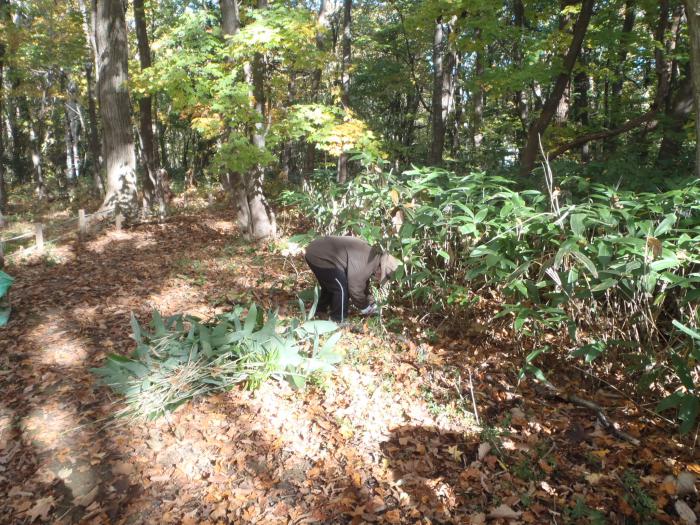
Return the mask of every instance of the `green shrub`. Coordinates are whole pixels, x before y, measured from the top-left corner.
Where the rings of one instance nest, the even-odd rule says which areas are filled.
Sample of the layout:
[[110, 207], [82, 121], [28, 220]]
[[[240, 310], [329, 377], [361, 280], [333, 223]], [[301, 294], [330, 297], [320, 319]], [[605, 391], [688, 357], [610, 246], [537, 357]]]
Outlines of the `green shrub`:
[[544, 379], [544, 373], [535, 365], [536, 358], [549, 349], [546, 336], [552, 333], [567, 334], [570, 354], [591, 364], [602, 356], [611, 364], [623, 359], [643, 390], [654, 389], [656, 397], [670, 396], [660, 409], [678, 408], [684, 433], [692, 428], [700, 406], [698, 341], [692, 334], [698, 327], [697, 311], [700, 294], [700, 187], [695, 181], [663, 193], [630, 192], [588, 182], [576, 192], [576, 203], [572, 193], [553, 188], [551, 194], [536, 187], [516, 189], [512, 180], [480, 173], [459, 175], [436, 168], [416, 169], [400, 174], [363, 175], [342, 186], [327, 177], [311, 181], [311, 192], [286, 192], [280, 197], [285, 204], [297, 206], [314, 221], [317, 232], [328, 234], [353, 234], [381, 244], [403, 259], [397, 292], [416, 305], [430, 304], [436, 313], [470, 306], [480, 294], [505, 300], [500, 316], [509, 316], [521, 347], [530, 349], [524, 370]]

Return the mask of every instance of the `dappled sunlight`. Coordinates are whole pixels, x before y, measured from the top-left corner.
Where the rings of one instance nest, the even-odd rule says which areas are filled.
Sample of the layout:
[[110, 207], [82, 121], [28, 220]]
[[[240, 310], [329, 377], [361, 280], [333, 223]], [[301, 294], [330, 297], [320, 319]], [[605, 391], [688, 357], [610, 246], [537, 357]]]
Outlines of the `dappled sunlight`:
[[171, 315], [176, 313], [187, 312], [191, 314], [200, 316], [205, 313], [205, 317], [211, 313], [212, 309], [201, 304], [203, 294], [201, 288], [196, 287], [184, 282], [178, 278], [170, 278], [164, 282], [163, 287], [155, 293], [151, 294], [145, 299], [148, 304], [164, 313]]
[[60, 317], [60, 312], [54, 310], [45, 317], [44, 321], [32, 328], [27, 334], [29, 339], [35, 346], [38, 353], [36, 357], [41, 364], [48, 365], [55, 365], [67, 367], [76, 367], [82, 365], [88, 357], [89, 352], [82, 340], [76, 337], [71, 328], [67, 327], [65, 318]]
[[202, 223], [212, 229], [220, 233], [225, 234], [233, 235], [236, 231], [236, 226], [234, 221], [225, 220], [217, 219], [206, 219], [202, 221]]

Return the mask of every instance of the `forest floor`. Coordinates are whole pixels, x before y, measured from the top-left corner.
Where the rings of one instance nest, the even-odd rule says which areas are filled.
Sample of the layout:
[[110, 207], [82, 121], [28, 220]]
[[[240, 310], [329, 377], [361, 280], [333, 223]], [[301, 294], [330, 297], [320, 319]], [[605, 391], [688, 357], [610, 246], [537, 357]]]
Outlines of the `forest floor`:
[[[17, 279], [12, 291], [13, 314], [9, 326], [0, 330], [0, 523], [326, 523], [598, 523], [679, 522], [678, 512], [700, 511], [697, 495], [690, 494], [680, 506], [676, 478], [683, 470], [700, 474], [697, 448], [677, 441], [672, 427], [651, 421], [636, 405], [606, 388], [598, 388], [593, 397], [626, 431], [641, 438], [640, 447], [615, 438], [598, 427], [592, 412], [549, 398], [539, 386], [516, 382], [522, 358], [513, 356], [509, 345], [487, 337], [488, 319], [473, 323], [466, 336], [451, 338], [420, 328], [416, 318], [403, 319], [406, 330], [401, 338], [381, 331], [377, 323], [355, 319], [340, 343], [347, 356], [332, 376], [299, 392], [272, 380], [253, 392], [241, 389], [191, 402], [167, 418], [143, 424], [109, 420], [117, 401], [90, 371], [110, 353], [131, 353], [130, 312], [146, 323], [153, 308], [167, 314], [185, 312], [205, 318], [252, 301], [266, 308], [279, 308], [282, 315], [296, 313], [296, 294], [314, 282], [301, 257], [283, 256], [273, 244], [249, 245], [237, 236], [228, 212], [212, 210], [174, 216], [163, 225], [142, 225], [119, 232], [109, 229], [86, 240], [53, 247], [50, 253], [5, 268]], [[591, 388], [561, 374], [557, 380], [574, 390]], [[396, 308], [390, 315], [410, 315]], [[475, 422], [475, 405], [482, 424]]]

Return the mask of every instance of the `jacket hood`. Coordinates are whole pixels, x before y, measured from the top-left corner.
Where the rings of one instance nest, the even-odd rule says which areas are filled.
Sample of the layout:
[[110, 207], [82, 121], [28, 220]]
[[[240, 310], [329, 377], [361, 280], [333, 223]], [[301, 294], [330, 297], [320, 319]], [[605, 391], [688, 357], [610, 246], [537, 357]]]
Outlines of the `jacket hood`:
[[399, 260], [387, 253], [383, 253], [380, 258], [379, 271], [380, 283], [383, 283], [389, 279], [391, 279], [398, 267], [401, 263]]

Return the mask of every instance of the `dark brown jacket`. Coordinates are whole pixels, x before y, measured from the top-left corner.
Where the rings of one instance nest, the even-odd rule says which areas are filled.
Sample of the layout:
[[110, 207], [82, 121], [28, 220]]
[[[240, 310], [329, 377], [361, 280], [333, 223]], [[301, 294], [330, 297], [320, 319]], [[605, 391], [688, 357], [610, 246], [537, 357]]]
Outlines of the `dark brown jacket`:
[[306, 250], [306, 258], [309, 263], [320, 268], [335, 268], [346, 273], [348, 284], [348, 294], [353, 304], [359, 308], [364, 309], [374, 301], [369, 288], [369, 281], [374, 272], [379, 269], [382, 257], [382, 250], [376, 247], [372, 247], [362, 239], [344, 236], [329, 236], [316, 239], [309, 244]]

